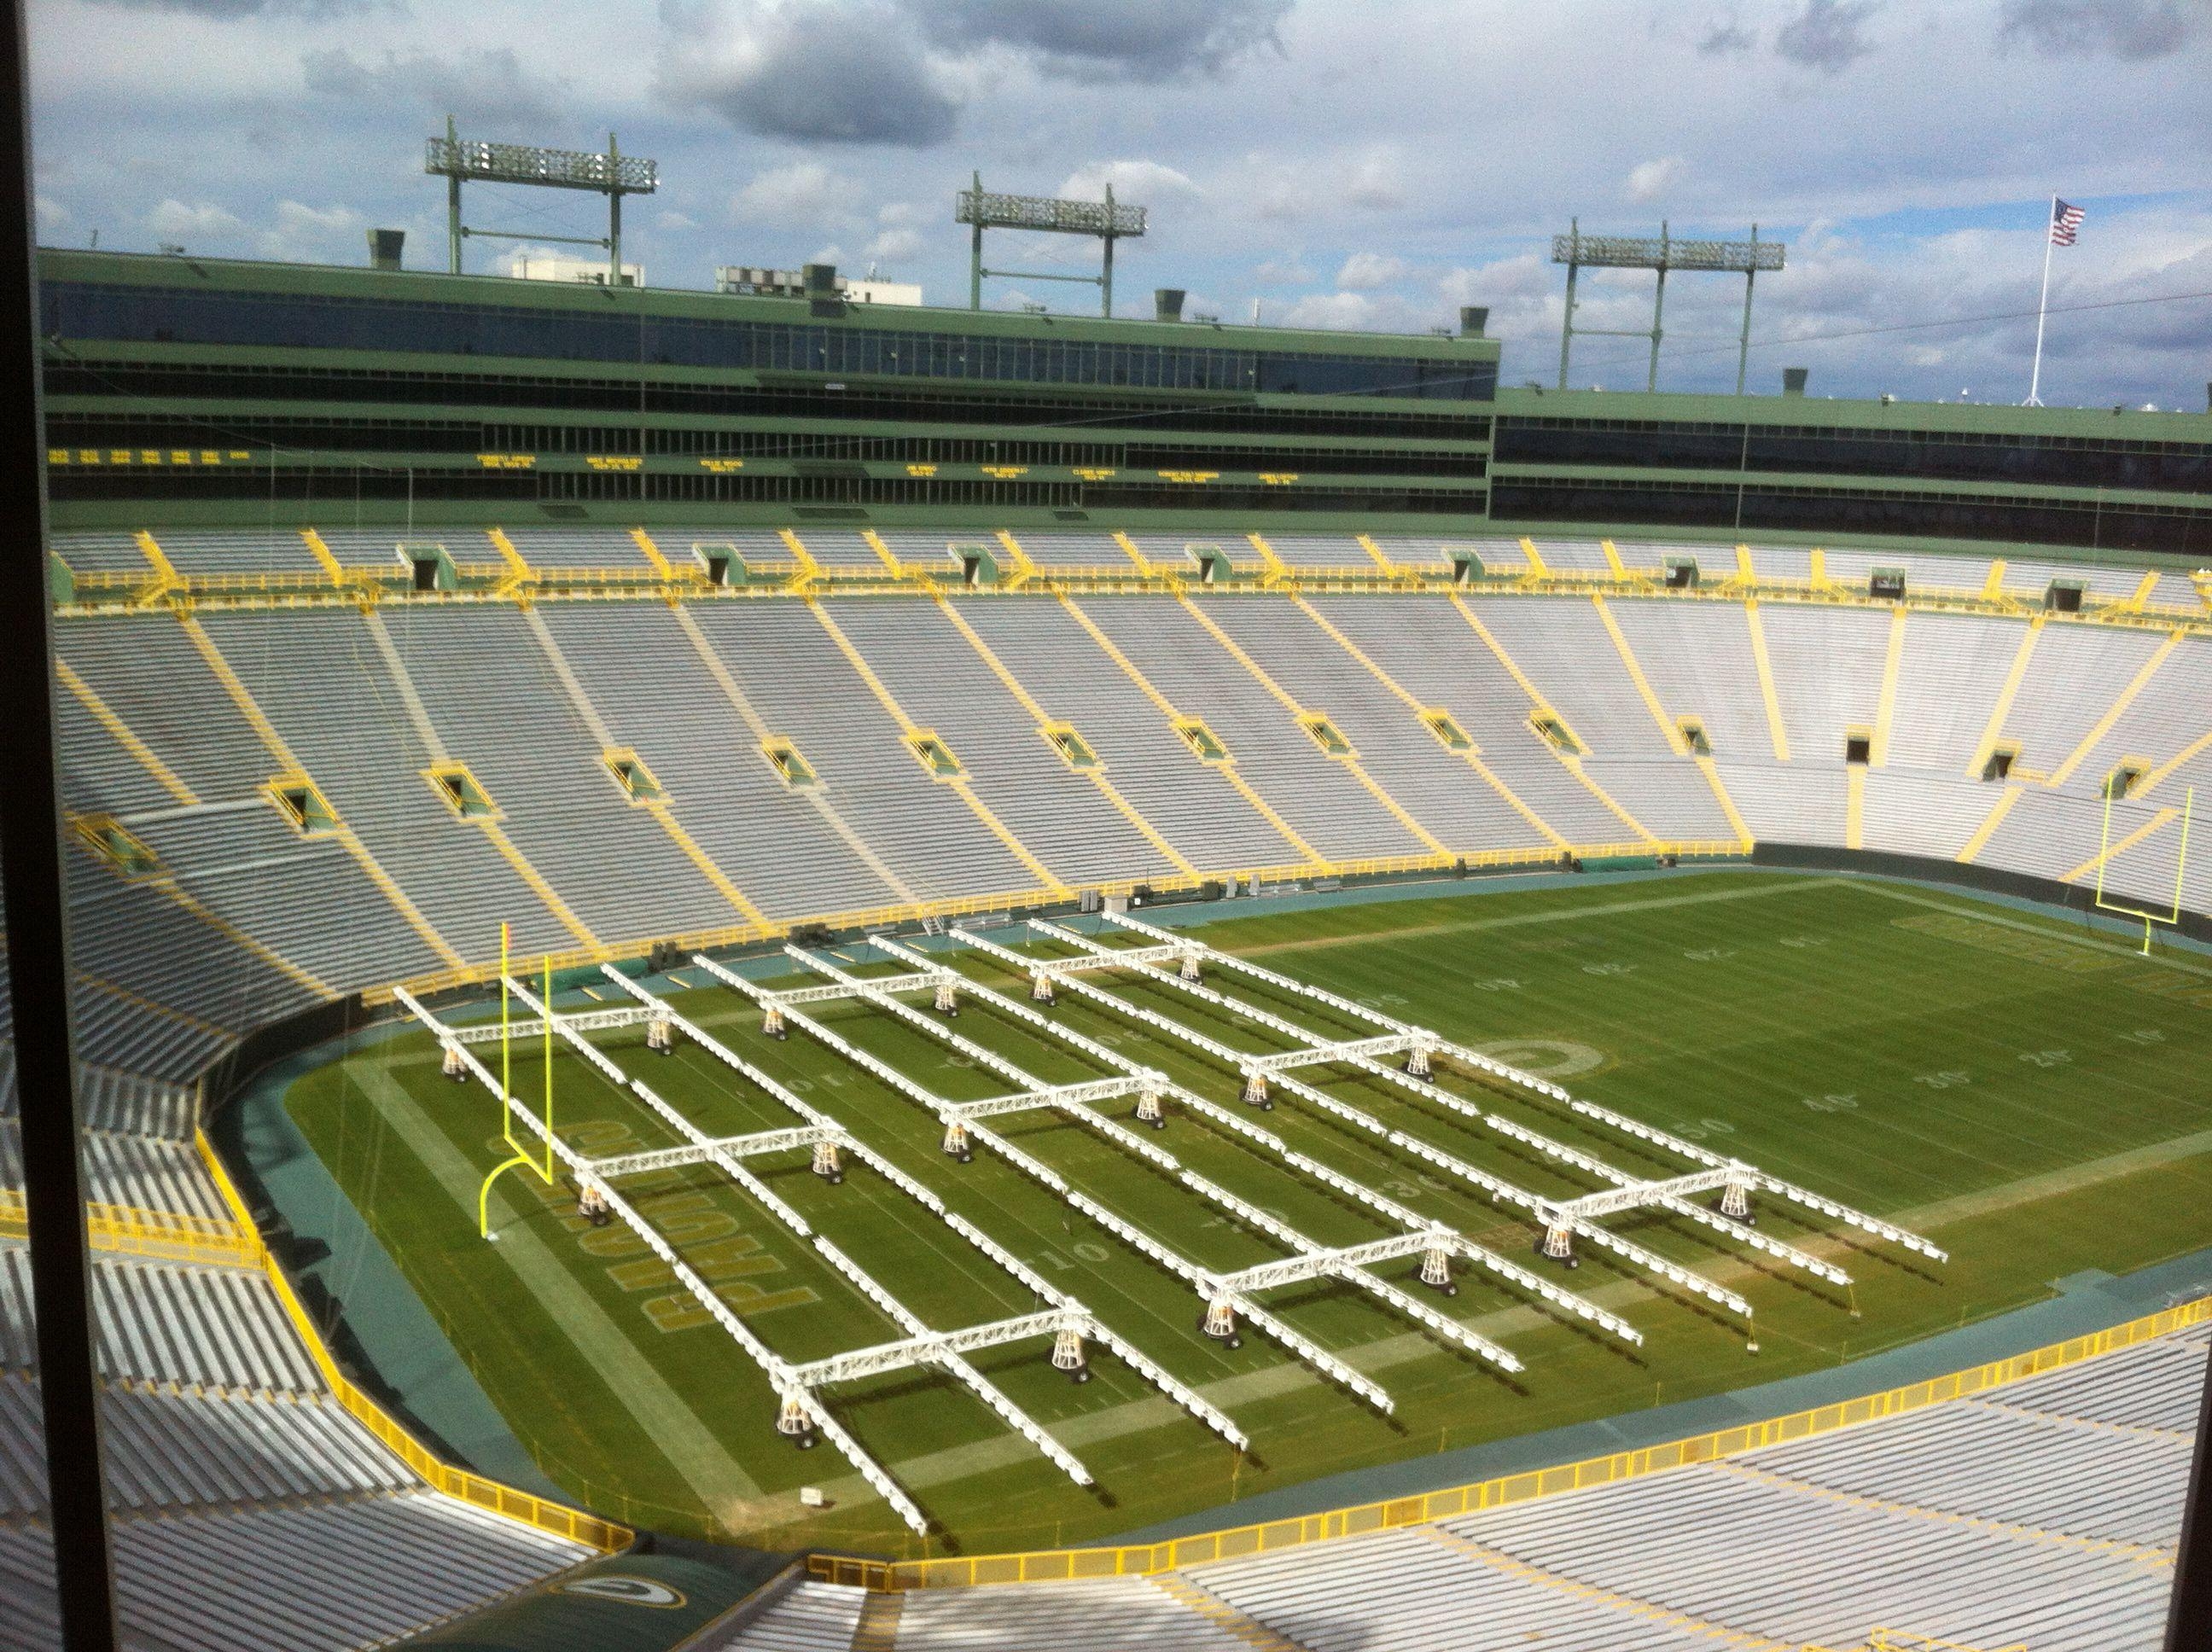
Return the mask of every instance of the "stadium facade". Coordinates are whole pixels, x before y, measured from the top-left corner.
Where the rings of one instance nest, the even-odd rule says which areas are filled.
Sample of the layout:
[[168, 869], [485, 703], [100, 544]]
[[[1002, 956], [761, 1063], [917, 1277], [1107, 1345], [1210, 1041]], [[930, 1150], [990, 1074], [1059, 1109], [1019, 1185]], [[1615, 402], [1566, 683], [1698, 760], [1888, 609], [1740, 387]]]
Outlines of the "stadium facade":
[[57, 525], [672, 521], [708, 514], [733, 523], [973, 526], [1176, 525], [1374, 530], [1396, 518], [1446, 532], [1624, 534], [1836, 543], [2026, 542], [2082, 552], [2212, 557], [2212, 414], [1562, 390], [1504, 383], [1500, 347], [1472, 313], [1458, 335], [1384, 335], [897, 307], [416, 272], [49, 250], [40, 255], [51, 487]]

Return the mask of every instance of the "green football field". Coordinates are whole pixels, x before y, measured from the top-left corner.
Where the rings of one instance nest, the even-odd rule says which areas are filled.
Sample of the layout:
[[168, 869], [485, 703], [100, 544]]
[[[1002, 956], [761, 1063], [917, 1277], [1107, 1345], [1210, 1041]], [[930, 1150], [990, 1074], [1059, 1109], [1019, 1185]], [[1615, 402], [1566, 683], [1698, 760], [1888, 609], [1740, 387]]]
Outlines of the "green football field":
[[[2030, 1301], [2081, 1269], [2128, 1270], [2212, 1243], [2212, 1101], [2203, 1078], [2212, 1022], [2212, 960], [2172, 950], [2151, 957], [2066, 920], [1874, 879], [1737, 871], [1344, 904], [1206, 924], [1198, 937], [1547, 1076], [1586, 1097], [1923, 1233], [1952, 1254], [1936, 1265], [1762, 1197], [1759, 1230], [1823, 1254], [1856, 1278], [1829, 1285], [1665, 1212], [1608, 1218], [1607, 1226], [1750, 1298], [1760, 1352], [1748, 1356], [1743, 1321], [1584, 1244], [1577, 1270], [1537, 1259], [1530, 1222], [1406, 1151], [1293, 1099], [1255, 1119], [1304, 1152], [1623, 1315], [1646, 1339], [1633, 1347], [1477, 1272], [1447, 1302], [1413, 1284], [1413, 1259], [1376, 1270], [1512, 1350], [1527, 1369], [1509, 1376], [1348, 1285], [1285, 1285], [1265, 1305], [1390, 1391], [1387, 1416], [1249, 1329], [1235, 1350], [1200, 1335], [1194, 1290], [985, 1148], [963, 1166], [944, 1157], [934, 1116], [802, 1033], [770, 1041], [750, 1001], [691, 969], [681, 1012], [828, 1114], [1234, 1418], [1253, 1444], [1241, 1455], [1100, 1348], [1081, 1387], [1050, 1368], [1042, 1340], [982, 1351], [972, 1363], [1087, 1464], [1097, 1484], [1079, 1488], [952, 1379], [915, 1370], [826, 1391], [836, 1416], [921, 1504], [937, 1529], [915, 1539], [828, 1444], [801, 1453], [773, 1430], [776, 1397], [759, 1370], [626, 1228], [589, 1226], [568, 1190], [509, 1172], [492, 1196], [496, 1245], [476, 1236], [477, 1186], [506, 1152], [489, 1093], [443, 1079], [428, 1034], [402, 1035], [301, 1078], [288, 1097], [292, 1114], [548, 1474], [599, 1511], [662, 1530], [912, 1556], [1081, 1542], [1322, 1474], [1644, 1407], [1841, 1362]], [[777, 1355], [798, 1363], [901, 1338], [901, 1328], [718, 1170], [691, 1166], [622, 1184], [639, 1208]], [[804, 1151], [751, 1163], [769, 1187], [934, 1329], [1027, 1313], [1031, 1293], [884, 1177], [857, 1165], [835, 1187], [810, 1174]], [[1006, 1139], [1201, 1267], [1222, 1273], [1281, 1257], [1286, 1249], [1084, 1126], [1031, 1112], [993, 1121]], [[1156, 1141], [1192, 1169], [1327, 1246], [1351, 1245], [1395, 1231], [1370, 1212], [1201, 1117], [1175, 1108]], [[1405, 1132], [1547, 1198], [1568, 1198], [1599, 1184], [1455, 1112], [1346, 1069], [1304, 1075]], [[790, 1111], [688, 1041], [663, 1058], [635, 1028], [594, 1036], [611, 1058], [715, 1136], [794, 1124]], [[953, 1102], [1003, 1094], [1008, 1082], [878, 1009], [847, 1000], [812, 1011], [845, 1039]], [[557, 1128], [592, 1157], [677, 1144], [671, 1129], [571, 1053], [554, 1057]], [[1237, 1103], [1231, 1069], [1064, 991], [1052, 1017], [1217, 1102]], [[1611, 1128], [1452, 1070], [1441, 1083], [1640, 1176], [1691, 1168]], [[954, 1029], [1051, 1084], [1108, 1076], [1093, 1060], [968, 999]], [[1086, 979], [1241, 1050], [1284, 1048], [1270, 1029], [1123, 972]], [[1373, 1029], [1218, 970], [1209, 984], [1332, 1037]], [[979, 983], [1023, 997], [1025, 976], [968, 951], [944, 955]], [[537, 1049], [516, 1048], [515, 1090], [535, 1098], [544, 1080]], [[822, 1486], [830, 1507], [802, 1509], [799, 1485]]]

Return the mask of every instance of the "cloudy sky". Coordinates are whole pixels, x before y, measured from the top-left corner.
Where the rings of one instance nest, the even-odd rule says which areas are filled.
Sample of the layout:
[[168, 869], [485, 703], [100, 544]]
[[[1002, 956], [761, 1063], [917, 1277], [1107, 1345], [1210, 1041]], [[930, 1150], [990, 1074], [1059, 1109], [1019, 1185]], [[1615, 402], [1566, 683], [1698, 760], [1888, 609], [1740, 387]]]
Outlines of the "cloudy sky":
[[[626, 151], [658, 158], [663, 187], [628, 210], [625, 249], [656, 285], [708, 286], [718, 263], [793, 264], [815, 257], [922, 283], [932, 302], [965, 302], [965, 234], [951, 222], [953, 192], [977, 169], [994, 189], [1095, 196], [1103, 182], [1151, 209], [1151, 234], [1121, 248], [1120, 309], [1148, 314], [1152, 286], [1187, 287], [1193, 309], [1226, 319], [1413, 331], [1449, 323], [1459, 303], [1489, 304], [1511, 381], [1555, 376], [1562, 283], [1547, 238], [1576, 215], [1589, 231], [1783, 236], [1789, 267], [1760, 284], [1752, 386], [1771, 390], [1785, 362], [1812, 367], [1814, 392], [2016, 401], [2026, 391], [2047, 197], [2054, 190], [2087, 210], [2079, 244], [2054, 256], [2045, 400], [2203, 407], [2212, 346], [2212, 0], [31, 0], [40, 228], [48, 244], [359, 263], [368, 225], [405, 227], [411, 263], [443, 267], [443, 189], [421, 173], [422, 139], [454, 112], [464, 135], [595, 149], [613, 128]], [[1669, 297], [1662, 386], [1732, 386], [1739, 283], [1680, 276]], [[596, 233], [590, 197], [477, 188], [475, 221], [538, 234]], [[1648, 326], [1649, 276], [1586, 279], [1577, 320], [1593, 327]], [[1096, 267], [1090, 242], [1006, 234], [992, 245], [994, 264], [1043, 270]], [[1577, 343], [1576, 383], [1641, 384], [1644, 345], [1595, 337]], [[1086, 288], [1006, 281], [988, 301], [1082, 308]], [[489, 269], [501, 248], [476, 243], [470, 267]]]

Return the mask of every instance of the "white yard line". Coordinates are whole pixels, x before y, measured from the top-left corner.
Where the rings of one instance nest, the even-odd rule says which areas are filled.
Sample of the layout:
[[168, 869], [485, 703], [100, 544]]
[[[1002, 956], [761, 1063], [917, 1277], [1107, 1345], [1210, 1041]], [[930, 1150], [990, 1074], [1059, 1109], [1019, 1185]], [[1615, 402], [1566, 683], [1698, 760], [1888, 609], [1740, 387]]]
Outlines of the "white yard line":
[[[2212, 1130], [2126, 1151], [2060, 1171], [2043, 1173], [1893, 1213], [1887, 1218], [1926, 1233], [1963, 1221], [2212, 1151]], [[890, 1465], [902, 1483], [917, 1488], [949, 1483], [1017, 1464], [1027, 1455], [1018, 1441], [992, 1439], [950, 1448]], [[1176, 1424], [1185, 1415], [1164, 1400], [1146, 1399], [1056, 1422], [1053, 1431], [1073, 1448]], [[1318, 1376], [1293, 1362], [1200, 1385], [1198, 1391], [1209, 1401], [1227, 1409], [1322, 1384]], [[1388, 1336], [1356, 1347], [1334, 1351], [1351, 1366], [1370, 1375], [1438, 1353], [1439, 1344], [1419, 1332]], [[1547, 1318], [1539, 1308], [1523, 1305], [1495, 1310], [1460, 1322], [1483, 1334], [1498, 1339], [1534, 1328]], [[1583, 1293], [1591, 1301], [1620, 1311], [1655, 1294], [1656, 1288], [1638, 1279], [1620, 1278]], [[1704, 1271], [1705, 1277], [1722, 1282], [1753, 1272], [1753, 1260], [1731, 1258]], [[866, 1487], [856, 1478], [826, 1487], [838, 1498], [866, 1495]], [[1836, 1242], [1810, 1236], [1799, 1242], [1815, 1254], [1840, 1248]]]
[[[762, 1500], [762, 1490], [640, 1349], [576, 1278], [574, 1269], [535, 1233], [513, 1220], [516, 1213], [495, 1187], [489, 1203], [500, 1242], [485, 1247], [484, 1264], [508, 1266], [565, 1332], [585, 1362], [614, 1392], [709, 1511], [732, 1529], [743, 1528], [750, 1506]], [[397, 1080], [380, 1063], [360, 1063], [356, 1074], [392, 1126], [453, 1201], [460, 1218], [473, 1224], [481, 1170], [461, 1154]]]
[[[1882, 883], [1868, 880], [1840, 879], [1832, 881], [1853, 885], [1885, 898], [2028, 933], [2056, 942], [2111, 954], [2123, 959], [2141, 958], [2140, 944], [2081, 933], [1999, 914], [1982, 906], [1968, 906], [1916, 895]], [[2147, 961], [2176, 970], [2212, 979], [2212, 965], [2179, 957], [2172, 950], [2154, 955]]]
[[[1851, 879], [1828, 876], [1820, 878], [1773, 879], [1759, 884], [1640, 899], [1626, 899], [1588, 904], [1574, 904], [1551, 910], [1487, 918], [1443, 920], [1436, 923], [1224, 947], [1220, 950], [1244, 957], [1366, 943], [1386, 943], [1445, 932], [1469, 932], [1584, 920], [1604, 915], [1753, 899], [1851, 883]], [[1225, 913], [1222, 920], [1235, 920]]]

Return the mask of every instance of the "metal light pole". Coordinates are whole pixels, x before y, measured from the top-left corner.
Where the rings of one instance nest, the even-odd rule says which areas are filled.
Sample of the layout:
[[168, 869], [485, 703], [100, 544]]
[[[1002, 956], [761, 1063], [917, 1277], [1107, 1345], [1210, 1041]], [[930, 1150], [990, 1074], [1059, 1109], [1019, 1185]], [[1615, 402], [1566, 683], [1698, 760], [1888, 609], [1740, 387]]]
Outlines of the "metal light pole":
[[[1663, 336], [1663, 301], [1669, 271], [1741, 272], [1746, 276], [1745, 308], [1740, 336], [1738, 393], [1741, 393], [1747, 364], [1753, 282], [1756, 272], [1784, 268], [1785, 244], [1759, 240], [1754, 225], [1749, 241], [1674, 240], [1664, 222], [1660, 237], [1581, 236], [1577, 220], [1571, 220], [1571, 232], [1553, 237], [1553, 262], [1567, 265], [1566, 301], [1563, 317], [1559, 388], [1567, 388], [1571, 338], [1576, 333], [1649, 338], [1650, 349], [1646, 390], [1656, 390], [1657, 367]], [[1575, 322], [1577, 279], [1582, 267], [1652, 270], [1656, 274], [1651, 324], [1648, 329], [1577, 328]]]
[[[1116, 239], [1145, 234], [1146, 209], [1116, 203], [1109, 184], [1101, 203], [984, 192], [979, 173], [972, 174], [972, 187], [957, 196], [955, 222], [971, 225], [970, 309], [980, 310], [983, 280], [988, 276], [1076, 282], [1100, 287], [1103, 314], [1111, 317], [1114, 250]], [[1097, 238], [1103, 242], [1102, 272], [1097, 276], [1077, 276], [1066, 273], [986, 269], [983, 261], [983, 231], [987, 226], [1079, 234]]]

